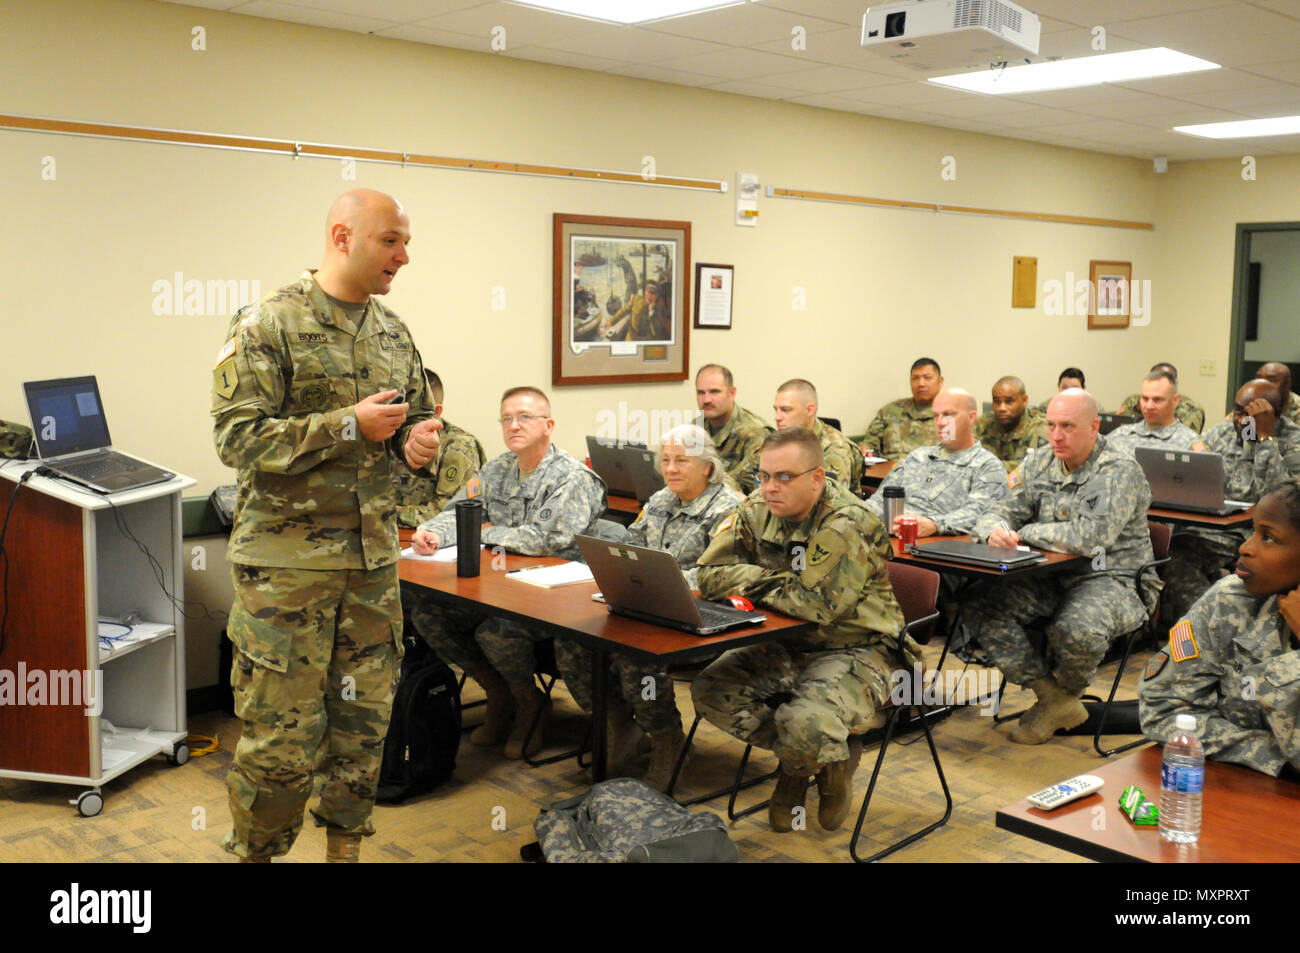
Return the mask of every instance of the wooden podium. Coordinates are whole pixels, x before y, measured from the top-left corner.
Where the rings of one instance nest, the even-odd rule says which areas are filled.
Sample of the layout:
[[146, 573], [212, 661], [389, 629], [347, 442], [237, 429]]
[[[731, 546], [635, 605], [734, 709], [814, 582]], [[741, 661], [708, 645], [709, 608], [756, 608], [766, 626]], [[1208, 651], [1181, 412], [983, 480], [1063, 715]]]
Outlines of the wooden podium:
[[[8, 577], [7, 594], [0, 589], [0, 615], [7, 610], [4, 645], [0, 651], [0, 777], [91, 786], [75, 802], [83, 816], [98, 815], [104, 801], [98, 787], [160, 752], [177, 764], [187, 761], [181, 533], [181, 492], [196, 482], [182, 475], [160, 484], [103, 496], [58, 479], [34, 476], [17, 491], [4, 543]], [[40, 461], [7, 461], [0, 469], [0, 521], [20, 478]], [[131, 626], [107, 621], [138, 616]]]

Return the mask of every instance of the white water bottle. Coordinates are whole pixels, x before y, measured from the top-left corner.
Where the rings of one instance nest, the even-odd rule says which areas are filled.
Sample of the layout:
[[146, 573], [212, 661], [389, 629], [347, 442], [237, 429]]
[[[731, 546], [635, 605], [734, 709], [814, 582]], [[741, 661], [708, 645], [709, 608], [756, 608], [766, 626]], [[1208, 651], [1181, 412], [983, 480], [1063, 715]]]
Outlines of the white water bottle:
[[1197, 841], [1201, 827], [1202, 797], [1205, 758], [1203, 749], [1195, 734], [1196, 718], [1189, 714], [1180, 714], [1175, 719], [1176, 734], [1164, 744], [1161, 797], [1159, 807], [1159, 829], [1162, 839], [1176, 843], [1192, 844]]

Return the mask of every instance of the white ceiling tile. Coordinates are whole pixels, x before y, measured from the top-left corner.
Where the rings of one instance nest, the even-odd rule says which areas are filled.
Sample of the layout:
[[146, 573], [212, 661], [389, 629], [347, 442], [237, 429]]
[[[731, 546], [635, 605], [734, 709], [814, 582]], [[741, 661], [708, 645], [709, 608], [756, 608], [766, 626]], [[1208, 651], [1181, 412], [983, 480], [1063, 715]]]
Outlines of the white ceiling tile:
[[370, 33], [395, 25], [395, 21], [330, 12], [266, 0], [255, 0], [232, 11], [241, 14], [355, 32]]
[[1243, 67], [1241, 71], [1254, 75], [1287, 82], [1300, 82], [1300, 58], [1280, 61], [1263, 63], [1253, 63]]
[[1107, 33], [1104, 38], [1105, 44], [1104, 49], [1094, 49], [1094, 42], [1100, 42], [1099, 38], [1095, 39], [1091, 28], [1070, 27], [1066, 30], [1043, 36], [1040, 42], [1039, 55], [1034, 58], [1035, 62], [1055, 57], [1069, 59], [1140, 49], [1146, 45], [1136, 41]]
[[558, 40], [535, 43], [550, 49], [584, 53], [631, 62], [652, 65], [660, 64], [670, 59], [716, 51], [724, 51], [731, 48], [722, 44], [649, 32], [635, 27], [606, 24], [588, 23], [584, 32]]
[[785, 87], [757, 82], [729, 80], [711, 85], [705, 88], [713, 91], [771, 99], [787, 99], [791, 97], [802, 95], [803, 91], [792, 87]]
[[526, 60], [593, 71], [609, 71], [627, 66], [624, 61], [600, 57], [585, 53], [577, 53], [534, 46], [504, 50], [501, 55]]
[[1300, 22], [1267, 10], [1240, 3], [1196, 11], [1194, 15], [1153, 16], [1116, 22], [1108, 27], [1113, 34], [1154, 46], [1165, 46], [1227, 66], [1290, 58], [1300, 46]]
[[1232, 111], [1239, 111], [1245, 108], [1267, 107], [1272, 104], [1293, 101], [1300, 97], [1300, 86], [1279, 83], [1272, 86], [1241, 90], [1228, 90], [1191, 94], [1186, 97], [1187, 101], [1200, 105], [1214, 107]]
[[645, 24], [643, 28], [649, 31], [688, 37], [738, 46], [750, 47], [762, 43], [785, 42], [788, 47], [794, 38], [794, 29], [802, 26], [804, 36], [842, 29], [843, 24], [806, 15], [768, 8], [762, 4], [746, 3], [741, 5]]
[[[796, 72], [775, 74], [767, 81], [807, 93], [830, 93], [848, 89], [861, 90], [871, 83], [883, 85], [889, 82], [888, 78], [842, 67], [823, 66]], [[765, 77], [757, 76], [756, 80], [763, 81]]]
[[1272, 118], [1286, 116], [1300, 115], [1300, 96], [1293, 100], [1265, 105], [1244, 106], [1233, 111], [1239, 113], [1242, 117], [1255, 118]]
[[1029, 0], [1021, 6], [1026, 6], [1041, 16], [1051, 16], [1087, 26], [1106, 25], [1111, 22], [1141, 16], [1154, 16], [1185, 13], [1198, 9], [1232, 5], [1233, 0], [1140, 0], [1139, 4], [1131, 0]]
[[635, 64], [609, 70], [613, 74], [679, 85], [694, 86], [701, 87], [722, 81], [722, 77], [641, 64]]
[[794, 13], [813, 16], [847, 25], [854, 25], [860, 28], [863, 15], [869, 3], [865, 0], [762, 0], [762, 6]]
[[1262, 7], [1300, 20], [1300, 0], [1248, 0], [1252, 5]]
[[728, 78], [741, 80], [764, 75], [773, 75], [817, 67], [816, 63], [793, 54], [786, 56], [740, 48], [724, 48], [716, 51], [689, 56], [662, 60], [659, 65], [667, 68], [710, 73]]
[[316, 9], [331, 12], [364, 17], [379, 14], [383, 19], [394, 22], [407, 23], [483, 4], [490, 0], [384, 0], [378, 3], [367, 0], [278, 0], [287, 5]]
[[556, 41], [593, 34], [599, 27], [609, 25], [582, 18], [562, 15], [499, 0], [413, 21], [420, 26], [456, 33], [491, 37], [496, 27], [504, 28], [507, 46], [539, 45], [554, 49]]

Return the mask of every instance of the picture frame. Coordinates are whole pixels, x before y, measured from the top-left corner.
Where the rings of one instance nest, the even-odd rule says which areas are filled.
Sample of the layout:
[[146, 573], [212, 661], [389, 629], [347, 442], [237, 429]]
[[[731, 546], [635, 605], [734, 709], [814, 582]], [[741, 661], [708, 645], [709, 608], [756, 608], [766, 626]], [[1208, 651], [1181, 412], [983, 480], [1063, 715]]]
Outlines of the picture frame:
[[1121, 329], [1129, 327], [1132, 280], [1132, 262], [1094, 260], [1090, 262], [1088, 329]]
[[695, 272], [694, 329], [730, 329], [732, 325], [732, 309], [734, 282], [734, 269], [733, 265], [696, 263]]
[[680, 381], [689, 377], [690, 240], [691, 222], [553, 213], [553, 386]]

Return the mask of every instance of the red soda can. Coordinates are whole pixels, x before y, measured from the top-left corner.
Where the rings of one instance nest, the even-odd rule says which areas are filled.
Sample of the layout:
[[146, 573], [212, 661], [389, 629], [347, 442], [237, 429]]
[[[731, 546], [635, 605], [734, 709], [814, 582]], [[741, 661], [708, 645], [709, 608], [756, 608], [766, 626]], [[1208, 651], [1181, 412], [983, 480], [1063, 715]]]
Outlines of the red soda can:
[[919, 526], [917, 518], [904, 516], [899, 518], [898, 551], [900, 555], [907, 551], [907, 547], [913, 545], [917, 542]]

